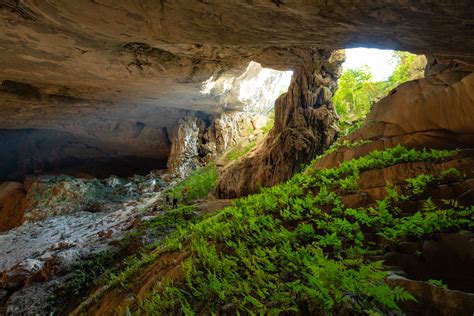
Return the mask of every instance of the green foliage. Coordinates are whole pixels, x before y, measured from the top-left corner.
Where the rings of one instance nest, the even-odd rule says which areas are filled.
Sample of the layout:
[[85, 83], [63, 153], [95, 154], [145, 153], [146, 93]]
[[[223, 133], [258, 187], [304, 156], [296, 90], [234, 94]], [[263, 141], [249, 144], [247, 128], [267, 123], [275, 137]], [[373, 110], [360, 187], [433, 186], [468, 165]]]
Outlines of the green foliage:
[[434, 177], [431, 175], [421, 174], [416, 177], [411, 179], [407, 179], [406, 181], [409, 185], [411, 189], [413, 194], [419, 194], [423, 192], [429, 183], [433, 182]]
[[178, 197], [186, 202], [190, 202], [204, 197], [208, 195], [212, 190], [215, 186], [217, 180], [218, 174], [216, 167], [213, 165], [209, 165], [196, 170], [189, 176], [183, 180], [179, 183], [169, 192], [171, 196]]
[[443, 283], [442, 280], [430, 279], [426, 282], [428, 283], [435, 286], [446, 289], [448, 289], [448, 286]]
[[[233, 148], [225, 155], [225, 159], [229, 161], [234, 161], [244, 156], [254, 148], [255, 148], [258, 143], [256, 139], [245, 144], [239, 144]], [[265, 126], [263, 126], [261, 130], [262, 130], [263, 134], [267, 135], [272, 128], [273, 128], [275, 115], [273, 111], [268, 114], [267, 119]]]
[[252, 141], [250, 142], [244, 146], [237, 146], [232, 149], [227, 153], [225, 158], [229, 161], [234, 161], [244, 156], [253, 149], [256, 145], [256, 141]]
[[140, 236], [145, 235], [152, 237], [162, 233], [163, 230], [168, 230], [179, 226], [184, 225], [196, 217], [195, 215], [197, 212], [197, 208], [193, 206], [182, 206], [175, 209], [171, 209], [166, 211], [163, 215], [157, 216], [146, 222], [140, 226], [135, 230], [125, 235], [123, 241], [128, 241]]
[[370, 105], [377, 99], [378, 92], [372, 78], [369, 68], [366, 66], [359, 69], [349, 69], [343, 73], [338, 82], [338, 89], [333, 99], [338, 114], [343, 118], [364, 117], [370, 109]]
[[[262, 189], [261, 193], [236, 200], [232, 206], [180, 229], [153, 253], [153, 261], [158, 253], [181, 249], [185, 243], [193, 255], [182, 264], [184, 278], [182, 282], [164, 281], [140, 303], [139, 312], [150, 314], [199, 314], [203, 312], [210, 314], [282, 314], [289, 313], [312, 314], [337, 314], [348, 309], [357, 314], [384, 314], [399, 310], [396, 302], [415, 299], [401, 287], [390, 288], [383, 280], [388, 275], [383, 269], [382, 262], [372, 262], [371, 255], [381, 252], [380, 244], [367, 242], [376, 232], [394, 245], [407, 236], [420, 237], [437, 232], [473, 228], [474, 207], [464, 208], [448, 200], [444, 209], [429, 201], [422, 211], [403, 217], [396, 205], [400, 195], [394, 190], [383, 200], [371, 207], [355, 209], [345, 208], [336, 190], [354, 190], [358, 174], [365, 170], [386, 167], [394, 164], [417, 161], [441, 161], [456, 152], [431, 150], [417, 151], [398, 146], [384, 151], [375, 151], [366, 156], [343, 163], [336, 168], [316, 170], [310, 167], [285, 183], [269, 188]], [[441, 178], [417, 177], [406, 182], [419, 188]], [[402, 197], [409, 200], [413, 194]], [[136, 272], [135, 267], [129, 276]], [[121, 281], [126, 284], [126, 277]]]
[[338, 89], [334, 96], [333, 101], [337, 111], [341, 118], [340, 124], [343, 130], [343, 134], [346, 134], [360, 126], [363, 120], [374, 104], [387, 95], [391, 91], [398, 86], [403, 83], [410, 80], [413, 76], [412, 69], [416, 55], [405, 52], [397, 51], [393, 53], [393, 61], [396, 66], [391, 76], [386, 81], [374, 81], [370, 72], [369, 68], [365, 66], [358, 69], [348, 69], [343, 73], [338, 82]]

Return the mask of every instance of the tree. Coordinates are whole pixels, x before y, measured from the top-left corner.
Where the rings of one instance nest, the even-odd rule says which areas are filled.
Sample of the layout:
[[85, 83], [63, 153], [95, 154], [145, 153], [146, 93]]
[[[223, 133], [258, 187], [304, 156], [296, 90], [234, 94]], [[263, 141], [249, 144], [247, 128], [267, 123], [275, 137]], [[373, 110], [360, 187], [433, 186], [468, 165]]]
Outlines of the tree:
[[384, 81], [374, 81], [368, 66], [364, 66], [356, 69], [349, 69], [344, 72], [340, 78], [338, 83], [339, 87], [334, 96], [333, 101], [340, 118], [340, 126], [344, 134], [348, 133], [354, 126], [358, 126], [365, 117], [375, 103], [384, 97], [392, 90], [401, 84], [412, 79], [414, 75], [419, 76], [419, 74], [414, 74], [412, 70], [416, 55], [405, 52], [394, 51], [392, 60], [396, 65], [391, 77]]

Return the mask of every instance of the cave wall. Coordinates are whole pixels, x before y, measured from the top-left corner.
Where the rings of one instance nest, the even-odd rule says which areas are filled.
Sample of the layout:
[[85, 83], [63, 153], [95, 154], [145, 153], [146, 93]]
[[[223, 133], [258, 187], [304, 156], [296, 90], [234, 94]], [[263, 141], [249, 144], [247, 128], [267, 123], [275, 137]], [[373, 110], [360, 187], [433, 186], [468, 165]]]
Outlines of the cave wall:
[[156, 106], [139, 105], [135, 106], [127, 103], [116, 104], [112, 102], [77, 99], [47, 93], [32, 85], [4, 80], [0, 88], [0, 152], [2, 159], [0, 163], [0, 180], [20, 180], [26, 175], [36, 172], [64, 172], [74, 175], [100, 177], [106, 177], [112, 174], [126, 176], [145, 173], [153, 169], [164, 169], [171, 149], [171, 143], [178, 121], [190, 113], [186, 110]]

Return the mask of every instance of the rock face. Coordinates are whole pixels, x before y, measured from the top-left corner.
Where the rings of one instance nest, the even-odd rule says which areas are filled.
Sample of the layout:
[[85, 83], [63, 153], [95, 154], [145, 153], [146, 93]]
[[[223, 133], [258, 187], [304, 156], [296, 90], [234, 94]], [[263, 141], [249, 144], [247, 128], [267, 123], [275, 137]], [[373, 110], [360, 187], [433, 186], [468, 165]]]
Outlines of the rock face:
[[415, 293], [415, 297], [419, 303], [409, 302], [400, 304], [402, 308], [407, 314], [414, 315], [471, 315], [474, 310], [474, 294], [447, 289], [435, 286], [425, 282], [416, 281], [396, 276], [389, 278], [388, 283], [394, 286], [401, 286], [411, 293]]
[[215, 160], [223, 154], [227, 150], [236, 145], [252, 133], [257, 128], [261, 128], [262, 121], [266, 121], [266, 117], [256, 113], [242, 112], [232, 112], [214, 116], [204, 115], [201, 113], [190, 115], [179, 122], [177, 136], [173, 139], [171, 153], [168, 162], [168, 171], [180, 177], [185, 177], [198, 167], [208, 162]]
[[302, 164], [309, 162], [316, 154], [320, 154], [331, 145], [338, 133], [337, 115], [333, 107], [331, 98], [337, 86], [337, 80], [341, 72], [341, 65], [344, 60], [344, 52], [330, 52], [319, 50], [316, 51], [303, 52], [306, 61], [305, 65], [295, 70], [294, 76], [287, 93], [283, 94], [275, 103], [275, 125], [263, 143], [242, 160], [231, 164], [222, 171], [216, 190], [217, 196], [232, 198], [255, 192], [261, 186], [270, 186], [285, 180], [292, 176]]
[[93, 213], [110, 211], [128, 201], [134, 201], [158, 190], [163, 186], [163, 181], [152, 173], [146, 176], [136, 176], [127, 179], [115, 177], [110, 177], [106, 179], [80, 179], [68, 176], [50, 176], [28, 177], [23, 183], [13, 182], [5, 182], [0, 185], [0, 231], [5, 231], [21, 225], [25, 222], [35, 222], [53, 216], [83, 212], [89, 212]]
[[[0, 155], [4, 158], [0, 162], [0, 180], [21, 180], [26, 175], [34, 173], [66, 173], [77, 176], [106, 178], [112, 174], [125, 177], [135, 174], [146, 174], [153, 169], [164, 169], [171, 150], [171, 145], [176, 139], [178, 121], [192, 114], [193, 111], [162, 107], [158, 105], [105, 102], [81, 99], [56, 94], [64, 91], [44, 91], [34, 85], [5, 80], [0, 87], [0, 100], [5, 103], [1, 106], [0, 128]], [[221, 105], [227, 110], [262, 113], [271, 110], [278, 94], [287, 89], [291, 73], [262, 68], [260, 64], [252, 62], [248, 67], [230, 72], [226, 71], [213, 76], [203, 84], [199, 93], [200, 98], [206, 97], [210, 104]], [[211, 115], [220, 118], [220, 113], [206, 114], [201, 113], [203, 117]], [[11, 121], [10, 114], [14, 113], [16, 119]]]

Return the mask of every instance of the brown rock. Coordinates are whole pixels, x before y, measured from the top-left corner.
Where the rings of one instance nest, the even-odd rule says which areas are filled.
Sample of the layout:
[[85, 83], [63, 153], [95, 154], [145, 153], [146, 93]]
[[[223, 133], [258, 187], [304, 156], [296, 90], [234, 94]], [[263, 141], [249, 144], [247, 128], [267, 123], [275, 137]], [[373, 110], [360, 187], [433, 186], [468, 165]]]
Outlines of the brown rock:
[[421, 281], [416, 281], [396, 276], [392, 276], [387, 279], [387, 283], [392, 286], [401, 286], [409, 292], [416, 298], [418, 302], [407, 302], [399, 303], [403, 311], [410, 315], [431, 315], [436, 316], [440, 315], [447, 316], [453, 315], [466, 316], [471, 316], [474, 311], [474, 294], [441, 288]]
[[24, 219], [24, 213], [23, 200], [25, 196], [24, 188], [22, 184], [17, 182], [0, 182], [0, 232], [16, 227], [22, 224]]
[[[328, 148], [335, 138], [338, 131], [336, 124], [337, 117], [331, 102], [323, 95], [328, 93], [327, 90], [334, 92], [337, 78], [340, 73], [340, 66], [345, 58], [339, 51], [332, 54], [321, 50], [305, 52], [306, 60], [306, 65], [296, 70], [288, 92], [284, 94], [276, 101], [275, 110], [275, 125], [263, 143], [241, 160], [231, 164], [222, 171], [217, 185], [216, 192], [219, 197], [233, 198], [255, 192], [262, 186], [271, 186], [287, 179], [304, 164], [308, 162], [317, 154]], [[334, 73], [329, 73], [324, 69], [335, 69]]]

